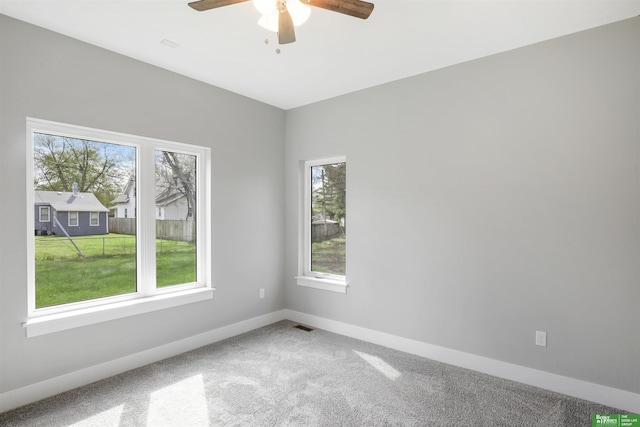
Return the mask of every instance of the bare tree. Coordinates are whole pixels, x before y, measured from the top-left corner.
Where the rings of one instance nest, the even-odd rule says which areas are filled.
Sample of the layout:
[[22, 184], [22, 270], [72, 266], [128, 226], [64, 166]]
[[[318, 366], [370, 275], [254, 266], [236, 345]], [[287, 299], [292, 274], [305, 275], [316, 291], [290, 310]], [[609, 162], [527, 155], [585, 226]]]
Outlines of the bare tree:
[[183, 154], [166, 151], [159, 151], [156, 155], [156, 187], [169, 196], [173, 192], [181, 194], [186, 197], [188, 210], [187, 215], [187, 220], [190, 212], [194, 220], [196, 219], [196, 157], [192, 155]]

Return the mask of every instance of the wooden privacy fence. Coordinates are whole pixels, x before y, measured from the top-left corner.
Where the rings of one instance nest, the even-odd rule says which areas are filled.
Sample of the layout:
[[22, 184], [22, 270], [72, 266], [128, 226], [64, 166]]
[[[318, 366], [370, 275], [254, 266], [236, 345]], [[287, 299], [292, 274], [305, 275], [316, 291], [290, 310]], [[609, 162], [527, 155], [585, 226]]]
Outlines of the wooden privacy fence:
[[192, 242], [196, 240], [196, 230], [195, 221], [191, 220], [156, 220], [156, 237], [168, 240], [188, 241]]
[[344, 230], [338, 222], [332, 221], [326, 220], [328, 221], [314, 221], [311, 226], [311, 231], [312, 243], [320, 242], [344, 235]]
[[[188, 241], [190, 242], [195, 241], [196, 233], [196, 229], [195, 222], [191, 220], [156, 220], [156, 238], [169, 240]], [[134, 235], [136, 231], [136, 218], [109, 218], [109, 232], [112, 233]]]
[[109, 218], [109, 224], [108, 231], [111, 233], [124, 234], [131, 235], [135, 235], [136, 231], [136, 222], [135, 218]]

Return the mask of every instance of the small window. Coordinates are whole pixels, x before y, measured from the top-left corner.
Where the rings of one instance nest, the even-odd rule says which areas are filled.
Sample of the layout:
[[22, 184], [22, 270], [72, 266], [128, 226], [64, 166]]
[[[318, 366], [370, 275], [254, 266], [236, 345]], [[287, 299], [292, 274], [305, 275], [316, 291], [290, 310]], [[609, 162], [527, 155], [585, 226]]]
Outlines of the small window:
[[126, 208], [124, 208], [124, 217], [125, 219], [128, 218], [128, 209]]
[[300, 274], [297, 279], [300, 285], [341, 292], [346, 292], [346, 159], [341, 157], [305, 162], [304, 171], [304, 188], [302, 216], [304, 233], [301, 238], [300, 265]]
[[40, 206], [39, 209], [39, 222], [43, 223], [44, 222], [50, 222], [50, 207], [48, 206]]
[[99, 226], [99, 212], [90, 212], [90, 226]]
[[79, 217], [78, 212], [68, 212], [68, 225], [71, 226], [78, 226], [79, 224], [78, 215]]

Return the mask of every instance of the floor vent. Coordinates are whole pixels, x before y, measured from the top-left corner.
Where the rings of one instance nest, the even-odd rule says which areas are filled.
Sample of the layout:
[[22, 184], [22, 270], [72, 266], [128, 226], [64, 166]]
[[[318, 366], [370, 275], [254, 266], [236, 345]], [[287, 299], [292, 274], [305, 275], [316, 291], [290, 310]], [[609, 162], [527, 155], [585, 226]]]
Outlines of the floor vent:
[[312, 328], [298, 324], [299, 325], [294, 326], [294, 328], [301, 329], [301, 330], [309, 332], [309, 331], [313, 331], [313, 328]]

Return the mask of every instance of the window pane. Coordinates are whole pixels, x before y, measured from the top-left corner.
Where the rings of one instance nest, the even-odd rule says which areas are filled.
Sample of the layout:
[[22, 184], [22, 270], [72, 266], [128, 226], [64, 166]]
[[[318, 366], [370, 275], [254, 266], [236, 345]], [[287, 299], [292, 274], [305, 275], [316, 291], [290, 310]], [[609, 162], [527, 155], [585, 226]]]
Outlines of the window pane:
[[49, 216], [50, 212], [49, 207], [42, 207], [41, 205], [40, 210], [40, 222], [48, 222], [50, 221]]
[[339, 275], [346, 275], [346, 163], [336, 163], [311, 167], [311, 271]]
[[197, 204], [196, 195], [196, 177], [197, 157], [193, 155], [156, 150], [156, 286], [161, 287], [195, 282], [197, 278], [196, 251], [197, 244], [196, 221]]
[[121, 232], [107, 220], [109, 211], [118, 212], [119, 200], [131, 176], [135, 176], [135, 148], [121, 145], [34, 132], [34, 202], [37, 208], [35, 218], [35, 286], [36, 308], [40, 308], [136, 292], [136, 236], [135, 223], [125, 232]]
[[78, 226], [78, 212], [68, 212], [68, 225], [71, 226]]

